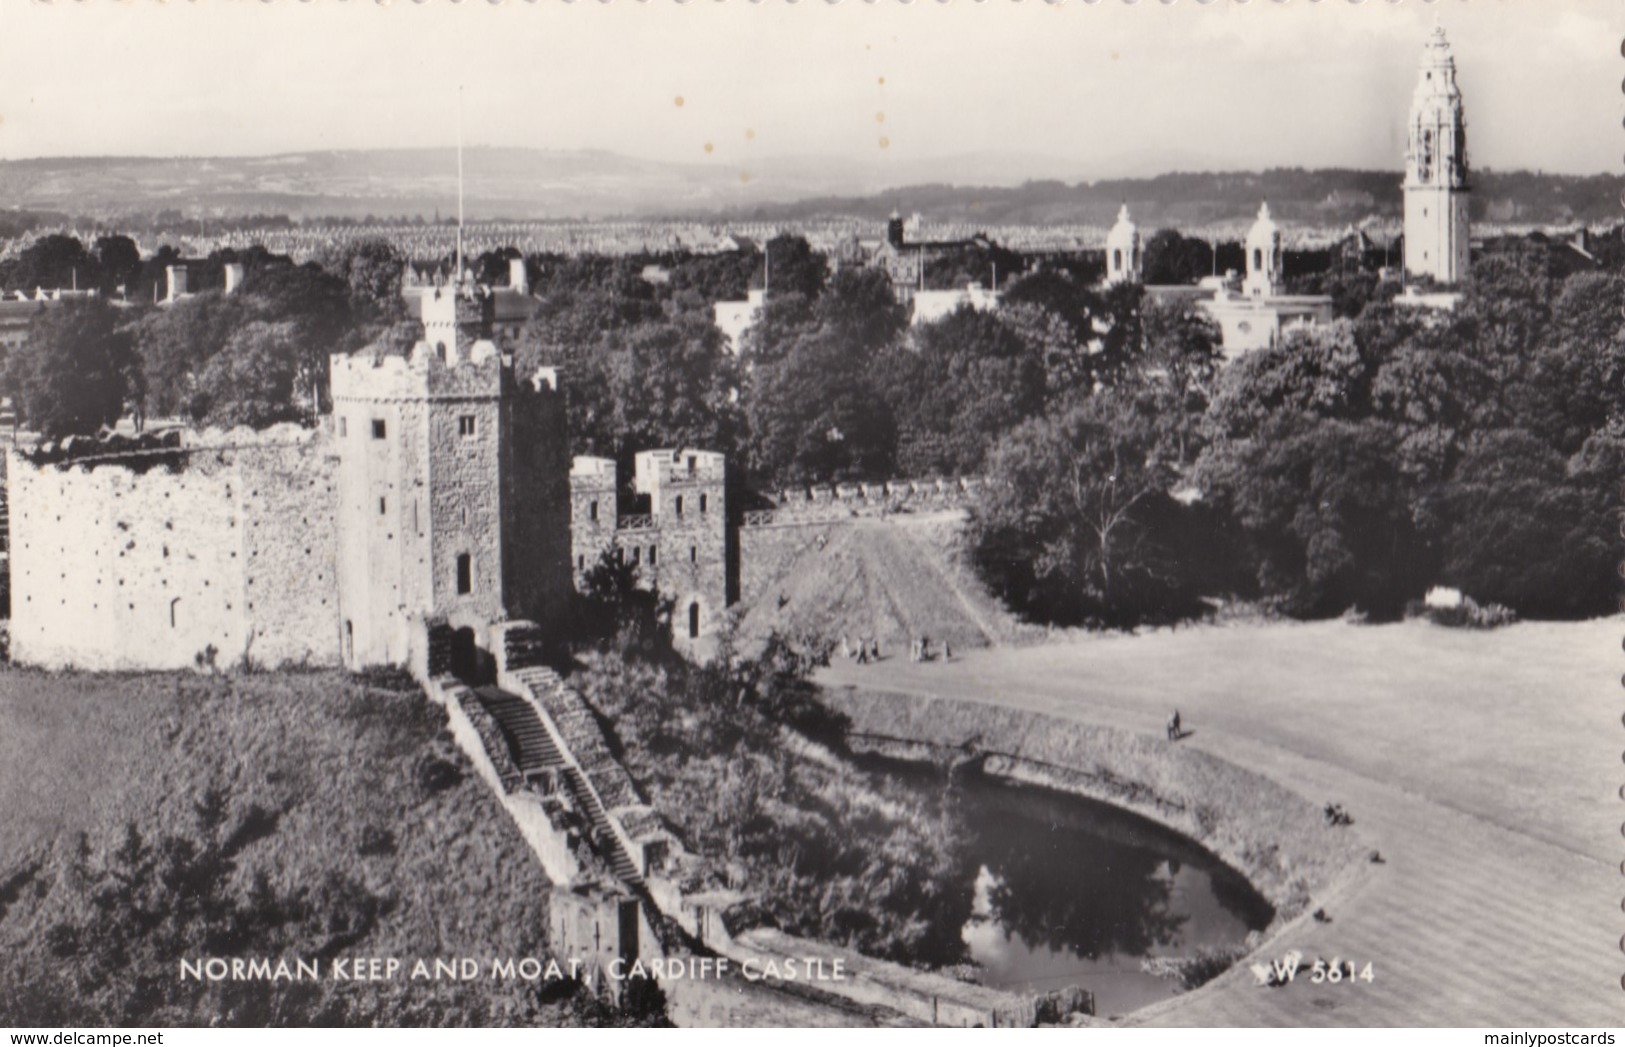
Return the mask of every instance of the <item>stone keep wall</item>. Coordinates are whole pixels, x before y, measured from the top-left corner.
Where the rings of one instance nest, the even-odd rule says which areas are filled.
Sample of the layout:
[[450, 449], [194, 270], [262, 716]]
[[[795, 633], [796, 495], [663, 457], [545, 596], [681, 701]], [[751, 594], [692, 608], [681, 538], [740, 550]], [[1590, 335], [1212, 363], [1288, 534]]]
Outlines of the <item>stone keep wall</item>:
[[187, 667], [211, 656], [222, 667], [250, 658], [263, 665], [297, 661], [325, 665], [338, 659], [338, 635], [329, 616], [313, 615], [309, 608], [336, 605], [332, 488], [322, 443], [313, 433], [290, 437], [286, 432], [236, 445], [188, 449], [175, 472], [158, 465], [141, 473], [118, 461], [63, 467], [35, 464], [12, 452], [7, 468], [14, 569], [12, 655], [20, 662], [45, 666], [106, 669]]
[[409, 357], [336, 356], [331, 360], [336, 440], [339, 451], [340, 616], [347, 665], [404, 664], [408, 654], [409, 623], [418, 616], [442, 615], [454, 626], [482, 627], [505, 617], [501, 480], [506, 418], [503, 406], [505, 367], [493, 344], [482, 341], [467, 349], [419, 342]]

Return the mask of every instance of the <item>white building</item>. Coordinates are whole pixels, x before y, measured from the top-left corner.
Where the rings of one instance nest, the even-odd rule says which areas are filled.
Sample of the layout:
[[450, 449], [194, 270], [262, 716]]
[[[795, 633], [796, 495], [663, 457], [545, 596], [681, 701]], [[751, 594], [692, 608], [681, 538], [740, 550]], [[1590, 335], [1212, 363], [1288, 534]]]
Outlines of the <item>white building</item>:
[[915, 291], [912, 296], [911, 324], [915, 326], [940, 320], [952, 314], [962, 307], [968, 306], [979, 311], [992, 311], [998, 308], [1001, 292], [983, 287], [978, 283], [971, 283], [965, 287], [946, 290]]
[[713, 305], [714, 322], [723, 334], [728, 351], [737, 356], [740, 338], [756, 320], [764, 304], [765, 294], [763, 290], [748, 290], [746, 301], [718, 301]]
[[1107, 273], [1105, 281], [1107, 285], [1122, 283], [1141, 283], [1143, 257], [1141, 237], [1137, 227], [1131, 218], [1125, 203], [1120, 211], [1116, 222], [1108, 233], [1106, 244], [1107, 254]]
[[1333, 316], [1332, 299], [1325, 295], [1290, 295], [1282, 293], [1283, 239], [1281, 231], [1264, 203], [1246, 239], [1246, 273], [1239, 297], [1223, 287], [1211, 298], [1197, 303], [1220, 327], [1224, 352], [1227, 359], [1277, 344], [1283, 335], [1295, 328], [1329, 322]]
[[1424, 50], [1409, 120], [1404, 187], [1404, 263], [1407, 274], [1430, 277], [1441, 284], [1452, 285], [1464, 281], [1469, 269], [1468, 170], [1466, 137], [1462, 98], [1456, 82], [1454, 59], [1442, 28], [1436, 27]]

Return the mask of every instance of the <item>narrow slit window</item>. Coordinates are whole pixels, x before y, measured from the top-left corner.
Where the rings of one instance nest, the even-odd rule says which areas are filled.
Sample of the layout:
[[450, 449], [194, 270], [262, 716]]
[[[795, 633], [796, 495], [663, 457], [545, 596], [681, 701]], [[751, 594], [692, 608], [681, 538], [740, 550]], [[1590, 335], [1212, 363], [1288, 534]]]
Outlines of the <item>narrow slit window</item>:
[[651, 567], [655, 566], [657, 562], [657, 547], [652, 543], [649, 547], [649, 553], [648, 562]]
[[699, 497], [699, 510], [702, 514], [707, 512], [708, 508], [708, 498], [707, 494], [703, 493]]
[[467, 553], [458, 554], [456, 563], [457, 581], [457, 591], [459, 595], [466, 595], [472, 592], [472, 570], [471, 555]]
[[460, 415], [458, 421], [458, 429], [460, 437], [471, 438], [477, 436], [477, 419], [475, 415]]
[[683, 515], [683, 504], [684, 500], [682, 495], [676, 495], [674, 503], [675, 514], [679, 516]]
[[690, 560], [691, 564], [697, 564], [697, 546], [691, 546], [690, 553]]
[[385, 515], [387, 511], [387, 503], [385, 497], [380, 497], [378, 504], [380, 515]]
[[589, 519], [595, 523], [599, 517], [599, 506], [597, 500], [592, 500], [589, 505]]

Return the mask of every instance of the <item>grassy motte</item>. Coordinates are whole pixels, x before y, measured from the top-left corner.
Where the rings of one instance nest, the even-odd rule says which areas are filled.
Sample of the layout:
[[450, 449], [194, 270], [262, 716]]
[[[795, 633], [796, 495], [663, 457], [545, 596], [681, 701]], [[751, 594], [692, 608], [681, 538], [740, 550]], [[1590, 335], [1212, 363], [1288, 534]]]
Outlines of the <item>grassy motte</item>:
[[[476, 958], [544, 956], [549, 883], [497, 802], [468, 768], [443, 727], [443, 715], [403, 676], [356, 677], [333, 671], [227, 676], [191, 674], [53, 674], [0, 669], [0, 956], [0, 1025], [552, 1025], [617, 1019], [566, 984], [493, 981], [332, 982], [326, 977], [339, 957]], [[320, 958], [320, 983], [181, 981], [179, 960], [212, 957]]]

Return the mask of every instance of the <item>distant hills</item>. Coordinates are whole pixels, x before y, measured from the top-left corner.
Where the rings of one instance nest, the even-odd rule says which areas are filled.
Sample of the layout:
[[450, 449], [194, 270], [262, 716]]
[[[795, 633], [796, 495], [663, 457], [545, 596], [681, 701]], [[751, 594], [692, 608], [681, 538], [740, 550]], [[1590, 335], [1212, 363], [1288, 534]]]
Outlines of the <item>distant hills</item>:
[[[1121, 202], [1129, 203], [1142, 225], [1196, 228], [1245, 222], [1264, 198], [1282, 218], [1323, 228], [1400, 215], [1399, 171], [1275, 169], [1261, 172], [1175, 173], [1149, 178], [1078, 182], [1069, 162], [1051, 157], [983, 152], [903, 164], [796, 157], [765, 158], [748, 166], [644, 160], [601, 151], [474, 148], [465, 153], [467, 208], [470, 219], [699, 218], [723, 221], [786, 221], [841, 214], [878, 220], [894, 209], [925, 214], [934, 222], [980, 225], [1109, 224]], [[192, 217], [283, 213], [295, 218], [453, 214], [456, 207], [456, 161], [452, 150], [406, 149], [311, 152], [259, 157], [171, 158], [107, 157], [0, 160], [0, 207], [113, 218], [119, 215], [173, 209]], [[1625, 179], [1614, 175], [1578, 176], [1482, 170], [1475, 175], [1474, 219], [1501, 224], [1611, 224], [1621, 218], [1620, 195]]]

